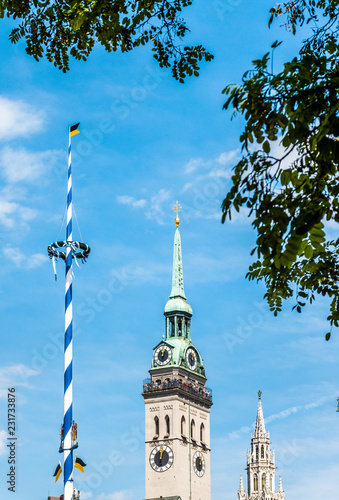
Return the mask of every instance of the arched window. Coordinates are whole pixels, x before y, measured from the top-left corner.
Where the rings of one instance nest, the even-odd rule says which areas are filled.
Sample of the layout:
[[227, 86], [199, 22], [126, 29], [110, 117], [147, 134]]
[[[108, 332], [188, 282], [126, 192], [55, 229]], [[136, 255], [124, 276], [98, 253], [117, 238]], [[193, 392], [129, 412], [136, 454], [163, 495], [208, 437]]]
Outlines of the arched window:
[[166, 430], [166, 434], [169, 435], [170, 435], [170, 419], [168, 415], [166, 415], [165, 420]]
[[172, 317], [170, 320], [170, 337], [174, 337], [175, 335], [174, 320]]
[[256, 445], [256, 459], [258, 462], [259, 458], [259, 452], [258, 445]]
[[266, 476], [264, 473], [262, 476], [262, 490], [265, 488], [266, 484]]
[[273, 475], [270, 475], [270, 488], [272, 492], [273, 490]]
[[159, 436], [159, 419], [156, 415], [154, 418], [155, 430], [155, 436]]
[[181, 435], [185, 436], [186, 432], [186, 425], [185, 418], [186, 417], [182, 416], [181, 421]]
[[254, 491], [258, 491], [258, 477], [255, 473], [253, 480], [253, 487]]
[[192, 419], [191, 424], [191, 439], [195, 439], [195, 423], [194, 419]]
[[180, 318], [178, 321], [178, 336], [181, 337], [182, 335], [182, 321]]
[[200, 440], [201, 442], [205, 442], [205, 428], [203, 422], [200, 427]]
[[264, 445], [262, 445], [261, 448], [261, 459], [264, 459], [265, 458], [265, 454]]

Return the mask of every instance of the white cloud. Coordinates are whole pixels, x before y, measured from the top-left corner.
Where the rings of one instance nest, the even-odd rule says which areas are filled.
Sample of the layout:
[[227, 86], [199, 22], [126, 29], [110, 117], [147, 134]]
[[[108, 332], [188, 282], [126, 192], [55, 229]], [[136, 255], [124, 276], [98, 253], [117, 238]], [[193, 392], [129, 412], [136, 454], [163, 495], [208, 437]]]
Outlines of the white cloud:
[[152, 196], [151, 200], [150, 209], [146, 213], [146, 217], [150, 219], [154, 219], [160, 224], [164, 223], [163, 216], [164, 218], [164, 209], [163, 204], [169, 200], [170, 196], [170, 191], [164, 188], [159, 190], [159, 192]]
[[[226, 183], [231, 176], [232, 172], [228, 164], [235, 161], [239, 153], [238, 149], [227, 152], [223, 152], [211, 159], [206, 160], [200, 157], [190, 159], [184, 166], [183, 175], [191, 174], [190, 179], [180, 187], [181, 194], [185, 193], [184, 210], [181, 217], [186, 220], [199, 218], [221, 220], [221, 211], [220, 206], [227, 189]], [[145, 214], [147, 218], [155, 220], [160, 224], [164, 224], [166, 215], [169, 209], [168, 202], [173, 193], [168, 189], [162, 188], [148, 200], [144, 199], [139, 200], [129, 195], [123, 195], [117, 196], [117, 203], [131, 206], [135, 208], [146, 208]]]
[[[287, 149], [282, 145], [281, 140], [282, 139], [278, 139], [277, 141], [270, 142], [271, 151], [270, 152], [270, 156], [271, 156], [275, 158], [283, 158], [286, 154], [288, 150], [288, 147]], [[280, 168], [283, 169], [290, 168], [292, 163], [296, 161], [297, 160], [299, 155], [297, 150], [295, 147], [288, 155], [287, 157], [283, 159], [280, 165]]]
[[12, 228], [18, 224], [24, 223], [35, 218], [37, 215], [37, 210], [24, 206], [5, 197], [0, 196], [0, 224], [8, 229]]
[[7, 140], [30, 135], [41, 130], [44, 122], [44, 113], [40, 110], [35, 109], [34, 107], [20, 100], [12, 100], [2, 96], [0, 96], [0, 114], [1, 118], [0, 125], [0, 140]]
[[203, 166], [205, 166], [208, 164], [201, 158], [191, 158], [184, 167], [186, 173], [188, 174], [193, 172], [199, 168]]
[[26, 365], [22, 364], [18, 364], [2, 367], [0, 369], [0, 398], [6, 398], [7, 400], [8, 387], [17, 387], [15, 386], [29, 387], [28, 380], [31, 377], [38, 375], [39, 373], [38, 371], [33, 369]]
[[34, 254], [30, 255], [24, 255], [18, 248], [12, 247], [8, 245], [4, 250], [5, 257], [15, 264], [15, 266], [19, 268], [32, 269], [36, 268], [45, 263], [48, 259], [46, 255], [41, 253]]
[[128, 264], [121, 267], [117, 267], [111, 270], [111, 275], [116, 282], [115, 286], [122, 290], [126, 286], [140, 286], [146, 283], [156, 283], [160, 284], [163, 283], [164, 276], [170, 274], [171, 270], [170, 265], [154, 262], [153, 261], [152, 266], [145, 266], [142, 261]]
[[132, 206], [134, 208], [143, 208], [147, 203], [148, 202], [144, 199], [140, 199], [138, 200], [131, 196], [125, 195], [120, 195], [122, 196], [117, 196], [117, 202], [120, 204]]
[[[308, 411], [323, 406], [325, 403], [336, 400], [337, 392], [336, 393], [325, 396], [315, 401], [306, 404], [293, 406], [285, 409], [276, 414], [273, 414], [268, 417], [264, 419], [265, 425], [269, 424], [273, 421], [287, 418], [301, 411]], [[241, 437], [241, 434], [246, 434], [250, 431], [255, 429], [256, 421], [253, 421], [251, 426], [244, 426], [240, 428], [229, 433], [225, 441], [237, 439]], [[319, 418], [318, 416], [315, 418]]]
[[7, 446], [6, 448], [7, 440], [7, 434], [5, 430], [1, 430], [0, 433], [0, 456], [5, 455], [3, 454], [7, 453]]
[[126, 490], [121, 490], [123, 491], [117, 491], [110, 494], [105, 495], [107, 494], [102, 493], [95, 499], [97, 500], [128, 500], [132, 498], [132, 494], [130, 491]]
[[8, 228], [12, 227], [14, 224], [14, 220], [12, 216], [17, 213], [18, 209], [19, 209], [20, 205], [14, 202], [9, 201], [1, 199], [0, 200], [0, 224]]
[[228, 152], [224, 152], [219, 155], [216, 159], [217, 163], [218, 163], [223, 166], [227, 165], [227, 164], [236, 160], [240, 157], [239, 156], [240, 153], [238, 149], [237, 150], [233, 150]]
[[185, 166], [185, 174], [192, 174], [187, 182], [183, 186], [181, 192], [185, 194], [186, 199], [185, 206], [185, 218], [192, 219], [200, 218], [221, 220], [221, 211], [220, 207], [223, 199], [227, 191], [227, 187], [232, 174], [232, 165], [237, 161], [239, 154], [239, 150], [233, 150], [228, 152], [223, 152], [212, 158], [207, 159], [197, 158], [192, 158]]
[[41, 152], [30, 152], [24, 148], [14, 149], [6, 145], [2, 150], [0, 154], [0, 167], [2, 175], [8, 183], [27, 182], [34, 182], [40, 178], [48, 175], [55, 164], [60, 161], [63, 161], [65, 156], [64, 152], [57, 150], [49, 150]]
[[93, 497], [93, 494], [90, 492], [86, 492], [81, 490], [80, 492], [80, 496], [81, 500], [87, 500]]
[[184, 169], [185, 173], [189, 174], [199, 169], [205, 168], [210, 169], [214, 167], [220, 168], [220, 166], [224, 167], [230, 163], [235, 161], [239, 159], [240, 153], [238, 149], [237, 150], [233, 150], [226, 152], [220, 153], [217, 157], [210, 159], [206, 160], [200, 157], [192, 158], [185, 164]]

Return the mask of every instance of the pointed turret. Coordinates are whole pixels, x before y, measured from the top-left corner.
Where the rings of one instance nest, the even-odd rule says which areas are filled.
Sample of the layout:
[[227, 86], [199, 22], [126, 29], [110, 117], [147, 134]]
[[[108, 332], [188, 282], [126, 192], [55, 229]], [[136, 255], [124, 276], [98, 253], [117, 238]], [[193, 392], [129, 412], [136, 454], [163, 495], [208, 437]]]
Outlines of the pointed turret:
[[261, 500], [265, 499], [276, 500], [284, 500], [284, 493], [279, 491], [275, 492], [275, 462], [274, 451], [271, 450], [269, 434], [266, 430], [265, 425], [261, 399], [262, 393], [258, 390], [258, 403], [257, 414], [254, 431], [251, 435], [251, 450], [247, 455], [248, 495], [246, 498], [249, 500]]
[[279, 478], [279, 490], [277, 491], [281, 492], [285, 491], [283, 489], [282, 483], [282, 479], [280, 475]]
[[240, 483], [238, 493], [238, 500], [246, 500], [246, 493], [244, 489], [242, 474], [240, 476]]
[[259, 389], [258, 394], [258, 405], [256, 422], [255, 433], [256, 436], [265, 435], [267, 434], [265, 427], [263, 412], [261, 400], [261, 397], [262, 393]]
[[283, 489], [282, 480], [281, 475], [279, 478], [279, 486], [277, 494], [277, 500], [285, 500], [285, 493]]

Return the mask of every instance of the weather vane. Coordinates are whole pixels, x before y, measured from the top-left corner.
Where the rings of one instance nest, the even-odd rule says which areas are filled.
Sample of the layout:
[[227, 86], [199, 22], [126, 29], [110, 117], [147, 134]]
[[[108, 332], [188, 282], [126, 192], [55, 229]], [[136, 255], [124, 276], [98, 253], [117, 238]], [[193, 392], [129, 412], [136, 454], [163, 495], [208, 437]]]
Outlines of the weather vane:
[[258, 397], [260, 401], [262, 393], [262, 392], [260, 389], [258, 392]]
[[174, 222], [175, 222], [176, 227], [178, 228], [179, 224], [180, 224], [180, 220], [178, 214], [182, 207], [181, 206], [178, 201], [177, 201], [174, 207], [173, 208], [174, 212], [176, 213], [176, 217]]

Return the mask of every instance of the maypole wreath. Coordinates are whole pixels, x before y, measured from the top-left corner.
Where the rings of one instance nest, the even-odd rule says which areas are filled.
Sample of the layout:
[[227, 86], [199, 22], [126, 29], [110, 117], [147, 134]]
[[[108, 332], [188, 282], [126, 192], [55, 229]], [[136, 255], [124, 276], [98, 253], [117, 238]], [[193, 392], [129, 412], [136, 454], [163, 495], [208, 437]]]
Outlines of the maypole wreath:
[[[60, 258], [66, 262], [66, 251], [67, 247], [70, 247], [72, 252], [72, 257], [78, 265], [77, 261], [78, 259], [85, 263], [91, 251], [90, 247], [86, 244], [81, 242], [75, 241], [57, 241], [48, 246], [47, 250], [49, 258], [53, 260], [53, 266], [54, 270], [55, 280], [57, 280], [56, 266], [55, 265], [57, 259]], [[77, 248], [81, 251], [76, 251]]]

